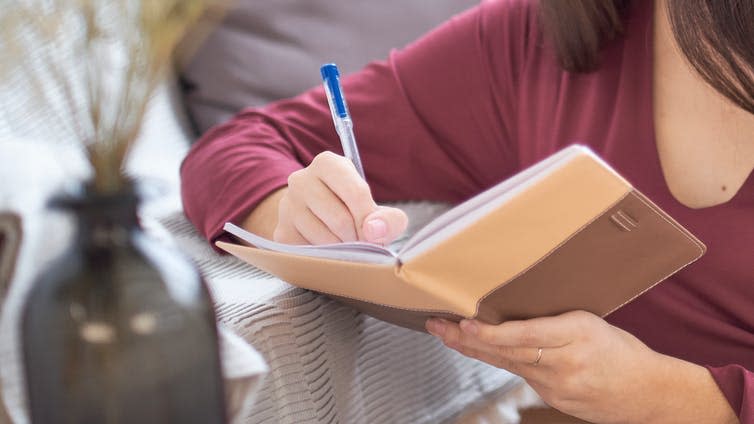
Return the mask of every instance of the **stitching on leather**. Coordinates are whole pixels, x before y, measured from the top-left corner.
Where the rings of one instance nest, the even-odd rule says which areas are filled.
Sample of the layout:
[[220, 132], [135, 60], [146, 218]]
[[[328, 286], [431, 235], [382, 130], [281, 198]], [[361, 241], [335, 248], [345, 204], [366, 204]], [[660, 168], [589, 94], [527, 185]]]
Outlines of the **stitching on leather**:
[[594, 222], [602, 217], [608, 211], [623, 201], [630, 196], [637, 199], [668, 223], [689, 240], [698, 248], [698, 255], [691, 260], [666, 275], [632, 297], [603, 315], [603, 317], [625, 305], [677, 272], [700, 258], [706, 252], [706, 246], [697, 239], [689, 234], [689, 232], [674, 220], [669, 218], [654, 204], [645, 200], [644, 196], [637, 189], [633, 188], [628, 192], [584, 225], [529, 267], [494, 288], [490, 291], [477, 302], [475, 316], [478, 316], [481, 304], [484, 300], [498, 290], [516, 279], [530, 270], [549, 257], [563, 245], [577, 235]]
[[[690, 235], [687, 230], [674, 220], [667, 217], [663, 214], [659, 214], [663, 219], [677, 229], [698, 248], [698, 255], [693, 258], [689, 261], [675, 269], [636, 294], [632, 297], [601, 316], [604, 317], [629, 303], [655, 286], [677, 272], [699, 259], [706, 251], [706, 246], [699, 240], [697, 238]], [[652, 203], [645, 200], [643, 195], [639, 195], [632, 192], [632, 195], [646, 205], [656, 211], [658, 207]]]

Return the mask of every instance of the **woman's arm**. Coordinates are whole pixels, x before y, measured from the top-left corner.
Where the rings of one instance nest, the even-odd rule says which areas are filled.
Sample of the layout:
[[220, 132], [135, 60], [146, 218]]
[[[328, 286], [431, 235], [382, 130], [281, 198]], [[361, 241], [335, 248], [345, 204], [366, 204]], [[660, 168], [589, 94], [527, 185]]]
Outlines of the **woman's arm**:
[[512, 321], [497, 325], [465, 320], [458, 324], [436, 319], [427, 321], [427, 329], [450, 347], [466, 355], [509, 370], [525, 378], [547, 403], [565, 413], [594, 423], [738, 423], [736, 415], [710, 374], [704, 367], [654, 352], [632, 335], [587, 312], [575, 311], [552, 317], [537, 318], [524, 321]]
[[[527, 38], [518, 33], [528, 28], [526, 11], [516, 2], [490, 2], [456, 17], [405, 49], [391, 53], [389, 61], [373, 63], [363, 70], [343, 79], [371, 197], [381, 202], [403, 200], [461, 201], [513, 173], [517, 165], [515, 149], [510, 147], [510, 131], [503, 122], [503, 116], [513, 113], [512, 104], [499, 104], [499, 99], [513, 96], [513, 67], [522, 49], [515, 46]], [[264, 203], [264, 211], [250, 215], [271, 194], [287, 186], [290, 175], [309, 166], [322, 151], [341, 152], [323, 89], [317, 87], [295, 98], [274, 103], [264, 108], [244, 110], [229, 122], [211, 130], [193, 146], [181, 169], [184, 209], [188, 217], [209, 240], [220, 237], [225, 221], [245, 222], [269, 236], [279, 214], [275, 210], [285, 198], [284, 192]]]

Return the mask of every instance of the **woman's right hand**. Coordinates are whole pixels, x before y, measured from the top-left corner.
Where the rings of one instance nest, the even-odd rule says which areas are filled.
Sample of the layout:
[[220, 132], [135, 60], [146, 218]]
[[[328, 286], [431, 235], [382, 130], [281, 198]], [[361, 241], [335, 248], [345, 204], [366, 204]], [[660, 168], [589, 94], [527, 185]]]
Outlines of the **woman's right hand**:
[[264, 235], [257, 226], [266, 221], [268, 229], [272, 221], [263, 219], [260, 215], [273, 213], [273, 209], [277, 209], [277, 218], [272, 235], [274, 241], [291, 244], [323, 244], [350, 241], [363, 241], [384, 245], [388, 244], [405, 231], [408, 221], [406, 214], [400, 209], [376, 205], [367, 182], [363, 180], [349, 159], [328, 151], [317, 154], [309, 166], [291, 174], [288, 179], [288, 187], [268, 197], [244, 222], [244, 226], [253, 232]]

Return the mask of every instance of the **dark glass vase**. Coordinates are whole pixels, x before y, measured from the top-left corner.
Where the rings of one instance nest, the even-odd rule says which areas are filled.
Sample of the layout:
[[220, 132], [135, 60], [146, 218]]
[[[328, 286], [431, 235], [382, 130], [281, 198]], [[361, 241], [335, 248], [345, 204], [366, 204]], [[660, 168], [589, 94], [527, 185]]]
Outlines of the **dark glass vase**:
[[179, 254], [144, 235], [137, 218], [138, 197], [130, 186], [118, 193], [104, 196], [88, 189], [80, 196], [53, 199], [52, 206], [75, 215], [78, 223], [77, 237], [65, 254], [50, 267], [41, 271], [25, 303], [22, 320], [22, 343], [27, 383], [30, 415], [33, 423], [226, 423], [226, 418], [215, 315], [206, 285], [193, 265]]

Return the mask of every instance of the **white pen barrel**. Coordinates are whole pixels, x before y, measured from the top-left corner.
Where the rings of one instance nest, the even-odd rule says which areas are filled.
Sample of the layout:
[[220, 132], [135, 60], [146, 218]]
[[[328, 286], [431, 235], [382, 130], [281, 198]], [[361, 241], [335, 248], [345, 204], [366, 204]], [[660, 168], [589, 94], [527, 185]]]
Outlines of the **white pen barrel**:
[[341, 140], [345, 157], [350, 159], [363, 179], [365, 176], [359, 153], [356, 144], [353, 128], [353, 121], [349, 118], [338, 118], [337, 121], [336, 129]]

